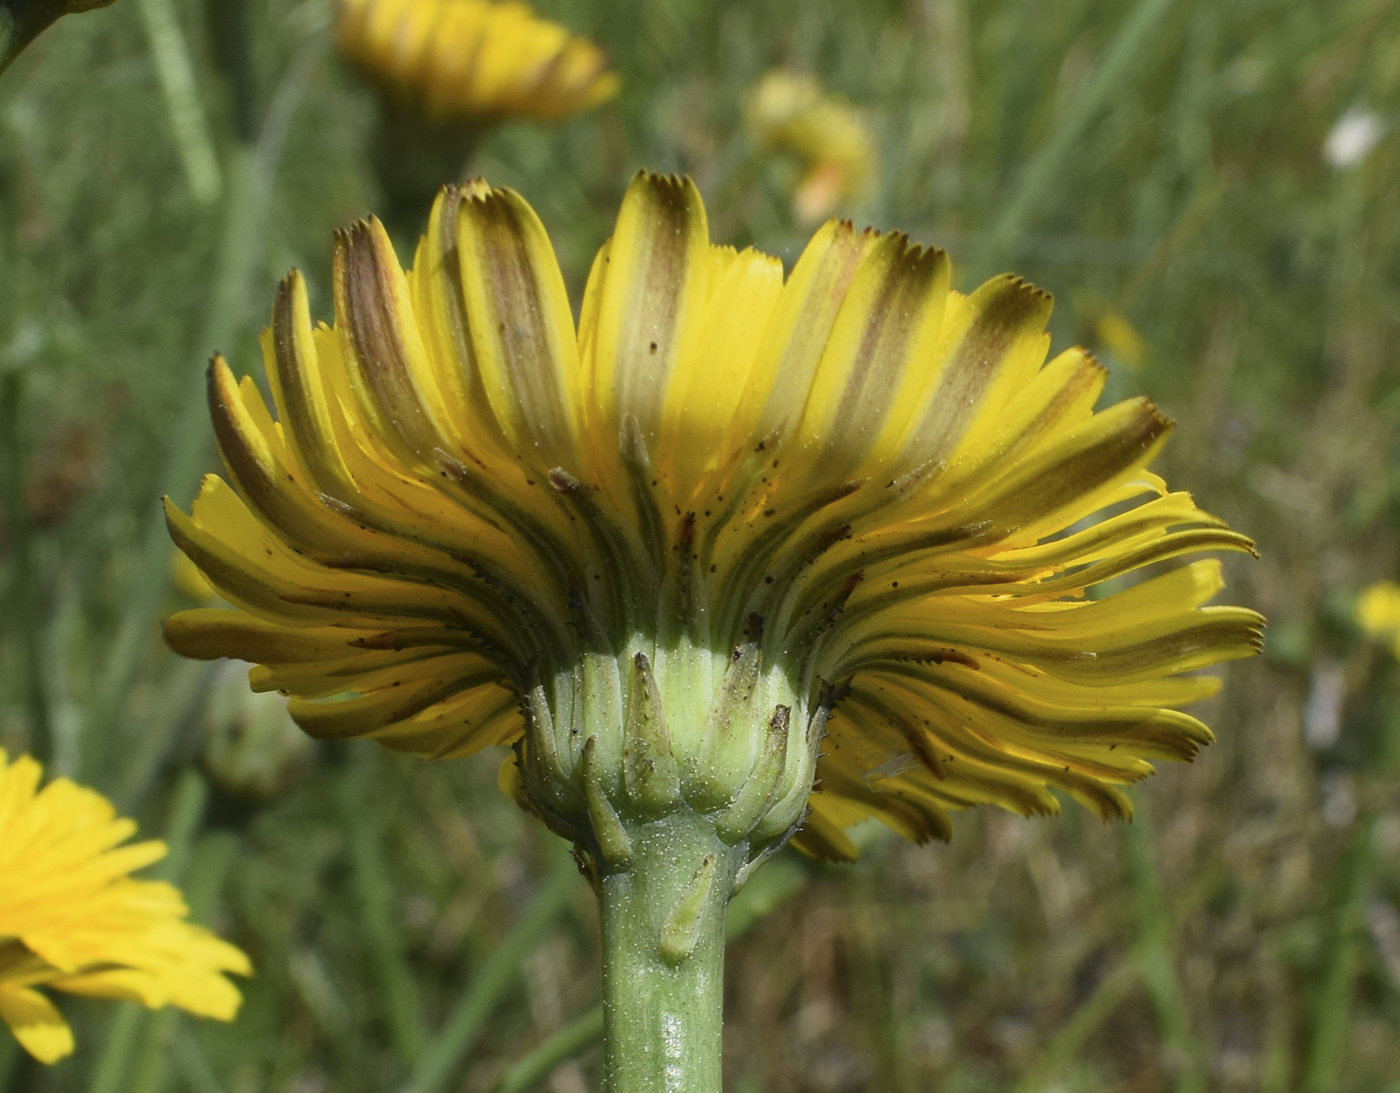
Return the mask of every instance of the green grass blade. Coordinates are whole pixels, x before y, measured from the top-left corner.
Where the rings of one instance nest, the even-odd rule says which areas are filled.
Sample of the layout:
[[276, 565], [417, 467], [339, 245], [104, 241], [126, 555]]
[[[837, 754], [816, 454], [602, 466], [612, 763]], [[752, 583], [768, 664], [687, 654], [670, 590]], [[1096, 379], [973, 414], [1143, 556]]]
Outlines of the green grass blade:
[[1312, 997], [1311, 1023], [1300, 1093], [1328, 1093], [1339, 1088], [1345, 1069], [1345, 1055], [1351, 1026], [1353, 985], [1360, 957], [1359, 949], [1364, 923], [1364, 911], [1372, 889], [1375, 818], [1368, 816], [1357, 821], [1354, 838], [1338, 867], [1333, 908], [1328, 922], [1323, 968]]
[[969, 266], [975, 284], [1005, 262], [1014, 239], [1028, 226], [1039, 206], [1054, 188], [1088, 128], [1117, 91], [1132, 78], [1133, 68], [1175, 0], [1142, 0], [1109, 43], [1057, 129], [1031, 161], [999, 215], [983, 239]]
[[202, 205], [210, 205], [220, 196], [223, 182], [186, 42], [172, 0], [140, 0], [139, 7], [143, 25], [155, 64], [177, 150], [191, 194]]
[[376, 817], [370, 802], [375, 799], [371, 784], [378, 755], [378, 745], [367, 744], [358, 749], [352, 768], [344, 772], [337, 790], [341, 819], [348, 834], [353, 880], [361, 918], [384, 1002], [384, 1008], [394, 1047], [405, 1067], [413, 1067], [421, 1056], [426, 1038], [416, 984], [404, 955], [402, 939], [393, 919], [393, 892]]
[[449, 1015], [442, 1029], [428, 1046], [402, 1093], [444, 1093], [450, 1087], [461, 1061], [470, 1050], [485, 1022], [517, 975], [520, 963], [540, 942], [565, 906], [577, 882], [577, 868], [571, 858], [560, 855], [541, 888], [518, 922], [473, 977], [466, 991]]
[[600, 1002], [564, 1026], [505, 1071], [495, 1089], [495, 1093], [525, 1093], [547, 1077], [555, 1068], [601, 1040], [604, 1026], [604, 1011]]

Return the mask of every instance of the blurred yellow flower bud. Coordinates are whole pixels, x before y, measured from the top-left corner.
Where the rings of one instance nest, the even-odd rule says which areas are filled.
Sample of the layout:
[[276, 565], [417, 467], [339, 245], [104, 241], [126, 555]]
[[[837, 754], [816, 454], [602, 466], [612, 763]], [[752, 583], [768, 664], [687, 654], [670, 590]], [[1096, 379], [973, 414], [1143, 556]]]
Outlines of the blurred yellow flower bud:
[[335, 32], [343, 54], [383, 92], [435, 119], [499, 120], [516, 117], [543, 120], [560, 119], [595, 106], [615, 95], [620, 84], [603, 51], [594, 43], [536, 15], [525, 3], [481, 0], [339, 0]]
[[1117, 312], [1109, 311], [1099, 316], [1094, 323], [1094, 333], [1096, 342], [1120, 363], [1132, 369], [1140, 368], [1147, 356], [1148, 347], [1145, 339], [1126, 317]]
[[313, 766], [317, 744], [295, 725], [288, 712], [288, 697], [277, 692], [252, 692], [248, 685], [248, 663], [231, 659], [219, 665], [211, 679], [204, 717], [203, 764], [213, 782], [231, 796], [250, 802], [267, 801], [293, 788]]

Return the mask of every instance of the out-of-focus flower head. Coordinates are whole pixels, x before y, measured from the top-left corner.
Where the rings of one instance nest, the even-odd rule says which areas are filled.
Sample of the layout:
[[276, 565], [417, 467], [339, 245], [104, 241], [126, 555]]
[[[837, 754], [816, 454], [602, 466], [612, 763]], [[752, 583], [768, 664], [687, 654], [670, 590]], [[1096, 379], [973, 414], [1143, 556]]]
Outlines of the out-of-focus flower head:
[[48, 1064], [73, 1052], [71, 1029], [40, 987], [83, 995], [136, 1001], [153, 1008], [174, 1005], [202, 1016], [231, 1021], [242, 998], [223, 973], [251, 974], [250, 962], [242, 951], [186, 920], [188, 911], [179, 890], [164, 882], [133, 879], [129, 874], [166, 856], [165, 843], [150, 841], [121, 846], [135, 831], [135, 822], [119, 816], [103, 795], [59, 777], [40, 789], [41, 767], [27, 755], [10, 762], [0, 749], [0, 1015], [27, 1051]]
[[1375, 583], [1366, 588], [1356, 601], [1354, 613], [1357, 624], [1371, 638], [1387, 643], [1396, 657], [1400, 659], [1400, 585], [1388, 580]]
[[237, 660], [221, 664], [210, 680], [202, 718], [204, 733], [201, 756], [203, 765], [211, 780], [222, 790], [240, 801], [257, 804], [278, 797], [302, 781], [313, 765], [317, 744], [297, 727], [288, 714], [288, 697], [276, 692], [253, 692], [248, 688], [246, 674], [251, 665]]
[[1108, 818], [1131, 812], [1120, 786], [1148, 775], [1153, 759], [1189, 759], [1212, 735], [1180, 708], [1218, 689], [1198, 668], [1258, 651], [1262, 619], [1249, 609], [1207, 605], [1223, 586], [1219, 561], [1199, 558], [1097, 599], [1087, 593], [1127, 573], [1198, 552], [1253, 547], [1146, 469], [1171, 427], [1145, 398], [1095, 410], [1105, 373], [1082, 349], [1047, 360], [1050, 296], [1016, 276], [998, 276], [967, 295], [951, 290], [947, 255], [836, 220], [820, 228], [789, 275], [775, 257], [711, 244], [701, 196], [689, 180], [640, 174], [629, 188], [614, 233], [593, 264], [577, 324], [542, 223], [519, 195], [477, 182], [442, 192], [408, 274], [377, 221], [359, 222], [336, 239], [334, 327], [313, 323], [302, 277], [283, 281], [263, 343], [276, 417], [255, 383], [216, 358], [208, 379], [215, 430], [232, 485], [209, 475], [189, 516], [167, 501], [171, 535], [236, 610], [193, 609], [166, 620], [166, 639], [184, 655], [249, 659], [255, 688], [290, 692], [292, 716], [315, 737], [373, 737], [390, 747], [434, 758], [514, 744], [502, 783], [596, 862], [625, 863], [629, 820], [692, 810], [756, 860], [787, 837], [828, 858], [856, 854], [843, 829], [873, 815], [917, 841], [950, 834], [950, 810], [991, 802], [1024, 814], [1056, 812], [1060, 790]]
[[749, 93], [745, 111], [746, 127], [755, 150], [791, 153], [799, 161], [801, 172], [792, 196], [794, 214], [801, 223], [813, 224], [837, 212], [841, 206], [862, 198], [878, 168], [878, 157], [873, 138], [860, 112], [843, 99], [827, 94], [814, 76], [774, 68], [764, 75]]
[[107, 6], [115, 0], [0, 0], [0, 72], [4, 71], [8, 66], [30, 42], [61, 17], [68, 14], [78, 14]]
[[497, 121], [512, 118], [557, 120], [591, 108], [616, 95], [620, 83], [599, 46], [539, 17], [524, 3], [504, 0], [338, 0], [335, 35], [345, 56], [388, 96], [437, 120]]
[[1148, 343], [1139, 330], [1116, 305], [1096, 290], [1086, 287], [1074, 292], [1073, 303], [1078, 325], [1078, 336], [1101, 356], [1130, 369], [1138, 369], [1145, 362], [1148, 352]]
[[1127, 367], [1134, 369], [1140, 368], [1147, 356], [1147, 342], [1133, 324], [1118, 311], [1105, 311], [1094, 320], [1094, 339], [1107, 353]]
[[[244, 676], [250, 665], [235, 659], [219, 664], [209, 678], [203, 704], [201, 758], [205, 770], [216, 787], [243, 803], [256, 803], [276, 797], [298, 783], [314, 762], [316, 744], [296, 727], [288, 713], [288, 697], [277, 692], [250, 692]], [[171, 564], [171, 580], [176, 590], [192, 601], [207, 606], [226, 606], [204, 575], [182, 552], [174, 551]]]
[[1348, 109], [1338, 120], [1330, 131], [1323, 145], [1323, 158], [1331, 166], [1341, 171], [1359, 166], [1385, 135], [1389, 127], [1382, 116], [1371, 110], [1355, 106]]

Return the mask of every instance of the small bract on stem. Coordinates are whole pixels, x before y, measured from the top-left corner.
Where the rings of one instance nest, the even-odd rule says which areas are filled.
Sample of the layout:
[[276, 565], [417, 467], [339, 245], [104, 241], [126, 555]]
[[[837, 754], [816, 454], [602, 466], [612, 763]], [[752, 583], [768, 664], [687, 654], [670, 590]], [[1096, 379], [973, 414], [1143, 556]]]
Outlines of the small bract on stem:
[[1251, 551], [1253, 545], [1147, 470], [1170, 425], [1145, 398], [1095, 411], [1104, 371], [1079, 348], [1047, 360], [1050, 297], [1018, 277], [999, 276], [967, 295], [952, 291], [944, 253], [834, 220], [818, 231], [791, 272], [760, 252], [711, 245], [700, 195], [688, 180], [640, 174], [629, 188], [614, 234], [595, 259], [576, 324], [545, 229], [521, 196], [477, 182], [442, 192], [408, 274], [375, 220], [340, 232], [335, 249], [336, 326], [314, 325], [300, 276], [283, 282], [263, 344], [275, 413], [217, 357], [210, 372], [210, 410], [233, 488], [211, 475], [189, 515], [168, 504], [171, 534], [233, 608], [185, 611], [167, 620], [167, 639], [185, 655], [248, 659], [254, 688], [288, 692], [292, 716], [314, 737], [371, 737], [395, 749], [441, 758], [508, 744], [501, 786], [572, 844], [601, 902], [608, 1085], [610, 1093], [718, 1093], [724, 903], [766, 857], [788, 842], [822, 859], [854, 859], [846, 828], [873, 816], [916, 842], [948, 837], [953, 810], [993, 803], [1025, 815], [1057, 811], [1063, 793], [1107, 819], [1131, 814], [1122, 786], [1148, 775], [1153, 759], [1190, 759], [1212, 735], [1182, 708], [1219, 687], [1195, 669], [1258, 651], [1262, 619], [1250, 610], [1208, 605], [1222, 587], [1219, 561], [1199, 558], [1097, 599], [1085, 593], [1133, 571], [1206, 551]]

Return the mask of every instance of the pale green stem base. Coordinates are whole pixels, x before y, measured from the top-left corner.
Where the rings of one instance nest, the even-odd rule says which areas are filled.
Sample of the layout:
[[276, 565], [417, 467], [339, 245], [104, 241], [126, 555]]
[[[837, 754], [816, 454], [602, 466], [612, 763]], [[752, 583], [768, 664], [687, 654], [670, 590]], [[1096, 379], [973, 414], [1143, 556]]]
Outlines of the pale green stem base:
[[683, 810], [661, 820], [630, 827], [631, 857], [626, 869], [602, 875], [599, 894], [602, 928], [606, 1093], [721, 1093], [721, 1051], [725, 910], [735, 877], [747, 854], [747, 845], [728, 846], [714, 833], [713, 822]]

